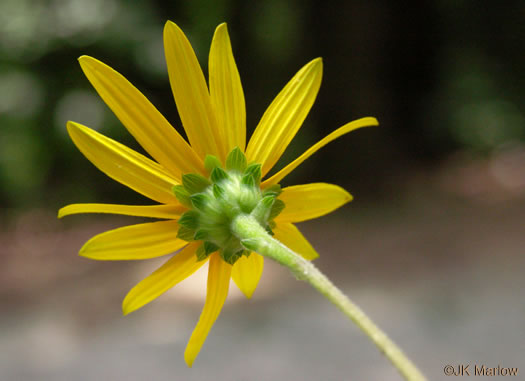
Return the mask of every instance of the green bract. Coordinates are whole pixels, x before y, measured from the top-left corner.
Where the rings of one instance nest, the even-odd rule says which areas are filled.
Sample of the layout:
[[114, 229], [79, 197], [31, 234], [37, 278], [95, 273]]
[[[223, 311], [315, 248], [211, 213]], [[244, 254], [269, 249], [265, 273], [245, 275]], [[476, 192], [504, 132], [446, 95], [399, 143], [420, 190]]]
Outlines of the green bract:
[[203, 241], [197, 252], [198, 260], [204, 260], [213, 252], [218, 251], [223, 259], [230, 264], [234, 263], [243, 255], [249, 255], [250, 251], [246, 250], [239, 240], [231, 231], [231, 224], [234, 218], [241, 214], [252, 215], [262, 227], [272, 234], [271, 227], [275, 225], [273, 219], [284, 209], [284, 203], [280, 200], [276, 199], [281, 192], [280, 185], [274, 185], [264, 190], [260, 189], [261, 171], [261, 165], [254, 163], [248, 164], [245, 156], [241, 150], [236, 147], [228, 154], [224, 168], [219, 160], [214, 156], [208, 155], [205, 160], [205, 166], [209, 173], [209, 179], [197, 174], [187, 174], [182, 176], [182, 185], [173, 186], [173, 191], [178, 200], [191, 209], [182, 215], [178, 221], [179, 226], [178, 237], [187, 241]]

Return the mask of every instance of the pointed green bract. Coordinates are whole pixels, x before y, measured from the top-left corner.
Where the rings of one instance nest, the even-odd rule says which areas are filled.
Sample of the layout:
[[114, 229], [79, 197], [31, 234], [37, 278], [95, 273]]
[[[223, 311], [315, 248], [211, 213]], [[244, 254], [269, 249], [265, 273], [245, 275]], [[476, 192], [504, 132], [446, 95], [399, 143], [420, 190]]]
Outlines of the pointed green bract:
[[276, 199], [272, 206], [271, 213], [270, 211], [269, 219], [272, 220], [276, 218], [282, 211], [285, 207], [285, 203], [282, 200]]
[[258, 251], [259, 248], [261, 243], [260, 242], [258, 239], [254, 238], [249, 238], [241, 240], [241, 244], [246, 248], [249, 250], [254, 251]]
[[216, 252], [219, 248], [218, 246], [210, 242], [206, 241], [204, 241], [204, 243], [197, 249], [196, 253], [198, 261], [201, 261], [207, 259], [212, 253]]
[[203, 192], [207, 187], [211, 185], [210, 181], [201, 175], [197, 174], [186, 174], [182, 176], [182, 180], [184, 188], [192, 195], [196, 193]]
[[227, 248], [221, 251], [220, 255], [223, 260], [232, 265], [240, 258], [244, 251], [244, 247], [243, 249], [240, 245], [238, 249], [233, 249]]
[[202, 193], [198, 193], [198, 194], [193, 195], [190, 197], [191, 203], [195, 209], [200, 210], [198, 211], [204, 212], [206, 211], [206, 207], [208, 203], [211, 199], [211, 197], [206, 194]]
[[275, 184], [264, 189], [262, 193], [263, 193], [264, 196], [269, 195], [274, 195], [275, 197], [279, 196], [282, 192], [281, 186], [279, 184]]
[[192, 229], [197, 229], [199, 225], [199, 214], [197, 211], [191, 210], [186, 212], [182, 215], [178, 221], [178, 224], [187, 228]]
[[198, 229], [195, 233], [193, 238], [195, 239], [193, 240], [203, 240], [207, 239], [210, 235], [210, 233], [208, 230], [204, 229]]
[[213, 184], [213, 189], [212, 187], [213, 194], [217, 199], [224, 198], [225, 194], [225, 189], [220, 186], [216, 184]]
[[247, 160], [243, 152], [237, 147], [236, 146], [228, 155], [226, 161], [226, 169], [229, 170], [236, 170], [240, 172], [243, 172], [246, 168], [247, 164]]
[[190, 242], [194, 240], [194, 238], [195, 230], [184, 226], [180, 226], [178, 231], [177, 233], [177, 237], [188, 242]]
[[256, 184], [258, 185], [260, 184], [261, 176], [261, 165], [256, 163], [255, 163], [248, 165], [248, 166], [244, 172], [245, 175], [249, 175], [252, 176]]
[[229, 178], [229, 176], [227, 172], [225, 171], [220, 167], [215, 167], [212, 171], [210, 176], [211, 180], [213, 183], [217, 183], [221, 181]]
[[202, 261], [206, 259], [208, 256], [205, 251], [204, 246], [205, 245], [200, 245], [196, 251], [196, 256], [198, 261]]
[[254, 187], [256, 186], [256, 182], [254, 178], [251, 174], [246, 174], [242, 177], [241, 182], [241, 183], [250, 187]]
[[206, 255], [210, 255], [211, 254], [219, 249], [219, 246], [218, 246], [211, 242], [207, 241], [205, 241], [203, 245]]
[[191, 208], [190, 194], [183, 185], [176, 185], [172, 187], [172, 191], [179, 202], [183, 205]]
[[222, 165], [220, 161], [216, 156], [210, 155], [206, 155], [204, 162], [205, 169], [209, 172], [207, 173], [211, 173], [214, 168], [218, 167], [222, 167]]
[[260, 200], [256, 207], [254, 208], [250, 214], [258, 221], [264, 225], [268, 219], [273, 205], [276, 200], [273, 196], [267, 196]]

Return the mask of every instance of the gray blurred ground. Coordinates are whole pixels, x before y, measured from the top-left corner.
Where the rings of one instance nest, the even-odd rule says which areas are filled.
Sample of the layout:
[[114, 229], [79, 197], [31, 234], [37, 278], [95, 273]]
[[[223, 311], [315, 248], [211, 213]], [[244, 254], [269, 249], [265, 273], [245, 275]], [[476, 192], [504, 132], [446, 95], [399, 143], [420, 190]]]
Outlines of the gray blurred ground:
[[[95, 216], [71, 217], [66, 221], [57, 221], [52, 213], [37, 211], [22, 215], [5, 226], [1, 237], [0, 278], [2, 312], [0, 316], [0, 380], [36, 380], [40, 381], [85, 380], [401, 380], [395, 370], [357, 328], [347, 322], [342, 314], [307, 285], [297, 281], [283, 269], [267, 262], [261, 283], [252, 300], [245, 300], [232, 283], [229, 299], [192, 369], [187, 368], [183, 359], [185, 345], [198, 318], [204, 297], [205, 275], [202, 271], [146, 307], [126, 317], [121, 317], [120, 302], [128, 290], [162, 261], [126, 262], [96, 262], [77, 257], [76, 253], [83, 242], [96, 233], [136, 221]], [[395, 340], [432, 380], [446, 380], [442, 369], [447, 365], [474, 365], [518, 367], [520, 372], [514, 379], [525, 379], [525, 255], [525, 199], [518, 197], [470, 197], [436, 194], [426, 191], [424, 180], [402, 199], [391, 198], [381, 203], [365, 204], [357, 202], [332, 215], [300, 226], [321, 254], [316, 264], [376, 321]]]

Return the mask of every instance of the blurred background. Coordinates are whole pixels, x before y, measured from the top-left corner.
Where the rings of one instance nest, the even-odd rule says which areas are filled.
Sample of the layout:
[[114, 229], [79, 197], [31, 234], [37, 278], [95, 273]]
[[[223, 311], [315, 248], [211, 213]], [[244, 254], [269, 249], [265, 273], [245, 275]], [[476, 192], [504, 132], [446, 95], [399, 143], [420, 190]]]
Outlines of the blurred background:
[[182, 134], [165, 67], [162, 32], [165, 20], [173, 20], [186, 32], [206, 73], [209, 47], [215, 26], [226, 20], [246, 97], [248, 129], [251, 133], [268, 104], [298, 69], [315, 57], [324, 57], [323, 84], [311, 113], [276, 168], [282, 167], [315, 142], [348, 121], [365, 116], [377, 116], [382, 126], [359, 130], [328, 145], [284, 180], [283, 185], [319, 181], [340, 184], [354, 194], [355, 201], [329, 216], [299, 225], [321, 255], [316, 264], [394, 338], [431, 379], [444, 379], [444, 365], [518, 366], [525, 373], [524, 231], [525, 225], [525, 3], [516, 0], [504, 2], [432, 0], [407, 4], [385, 1], [357, 1], [271, 0], [256, 2], [234, 1], [16, 0], [0, 1], [0, 369], [0, 380], [226, 379], [231, 380], [401, 380], [372, 344], [328, 302], [278, 267], [268, 262], [255, 297], [246, 302], [232, 284], [230, 297], [192, 370], [186, 368], [182, 353], [204, 302], [205, 272], [200, 272], [145, 308], [122, 318], [119, 305], [128, 290], [163, 261], [101, 263], [76, 256], [81, 245], [94, 234], [141, 220], [97, 215], [74, 216], [58, 221], [55, 214], [60, 207], [74, 202], [148, 203], [146, 199], [106, 177], [84, 158], [67, 136], [65, 121], [75, 120], [140, 151], [140, 147], [101, 100], [82, 73], [76, 59], [83, 54], [93, 56], [115, 68], [137, 86]]

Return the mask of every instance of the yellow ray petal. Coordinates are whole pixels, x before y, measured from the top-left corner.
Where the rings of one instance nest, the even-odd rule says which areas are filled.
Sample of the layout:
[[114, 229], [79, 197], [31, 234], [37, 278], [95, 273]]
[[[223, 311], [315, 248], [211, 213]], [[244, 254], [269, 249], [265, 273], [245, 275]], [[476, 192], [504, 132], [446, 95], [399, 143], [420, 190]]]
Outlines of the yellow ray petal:
[[246, 130], [246, 121], [245, 100], [240, 78], [234, 58], [228, 33], [226, 23], [223, 23], [217, 27], [212, 41], [209, 58], [209, 84], [211, 101], [215, 111], [219, 128], [223, 139], [222, 144], [225, 152], [229, 152], [237, 146], [243, 151], [245, 150]]
[[285, 207], [280, 215], [276, 217], [276, 222], [298, 222], [316, 218], [329, 213], [352, 200], [352, 196], [342, 188], [335, 185], [323, 183], [311, 183], [311, 184], [292, 186], [283, 188], [283, 193], [278, 197], [285, 203]]
[[361, 127], [374, 126], [379, 125], [377, 119], [372, 117], [366, 117], [351, 122], [334, 131], [312, 146], [296, 159], [267, 180], [262, 183], [262, 187], [264, 188], [271, 185], [277, 184], [303, 162], [322, 147], [341, 136]]
[[67, 128], [71, 138], [80, 151], [98, 168], [108, 176], [151, 199], [163, 203], [179, 203], [170, 189], [178, 183], [164, 168], [151, 160], [119, 143], [77, 123], [67, 122]]
[[274, 238], [278, 240], [301, 256], [308, 260], [316, 259], [319, 255], [304, 236], [297, 228], [293, 223], [279, 222], [275, 228], [273, 229], [274, 233]]
[[129, 131], [151, 156], [168, 169], [176, 179], [180, 180], [182, 174], [186, 173], [203, 172], [203, 162], [188, 144], [169, 123], [162, 115], [148, 100], [145, 96], [119, 73], [103, 63], [91, 57], [81, 56], [79, 61], [84, 73], [102, 98]]
[[270, 170], [280, 157], [302, 124], [314, 102], [320, 86], [322, 75], [322, 60], [318, 58], [305, 65], [287, 84], [270, 105], [264, 114], [248, 144], [246, 155], [249, 160], [262, 164], [262, 172], [263, 176]]
[[164, 44], [170, 82], [181, 120], [192, 147], [203, 159], [206, 154], [214, 155], [224, 160], [226, 153], [221, 150], [221, 139], [213, 111], [207, 86], [200, 66], [193, 50], [185, 35], [177, 25], [172, 22], [168, 21], [164, 29]]
[[264, 258], [260, 255], [254, 252], [252, 252], [249, 257], [243, 256], [236, 261], [232, 269], [232, 278], [238, 287], [244, 294], [248, 298], [250, 298], [255, 290], [262, 274], [264, 263]]
[[201, 348], [212, 326], [219, 315], [228, 293], [230, 279], [232, 266], [224, 261], [217, 252], [210, 256], [208, 277], [207, 286], [207, 294], [205, 304], [197, 324], [186, 347], [185, 354], [185, 360], [188, 366], [191, 367]]
[[112, 204], [89, 203], [82, 203], [78, 204], [70, 204], [60, 209], [58, 213], [58, 219], [68, 215], [86, 213], [98, 213], [115, 214], [135, 216], [155, 218], [178, 219], [181, 214], [185, 212], [187, 208], [181, 205], [153, 205], [141, 206]]
[[173, 220], [139, 224], [119, 228], [102, 233], [95, 236], [85, 243], [78, 254], [88, 258], [99, 260], [137, 260], [157, 257], [172, 253], [180, 249], [188, 244], [187, 242], [177, 238], [178, 226], [177, 222]]
[[126, 315], [140, 308], [155, 299], [168, 290], [191, 275], [203, 265], [206, 261], [197, 261], [197, 257], [195, 253], [200, 243], [191, 243], [182, 250], [166, 262], [159, 268], [129, 291], [122, 303], [123, 314]]

